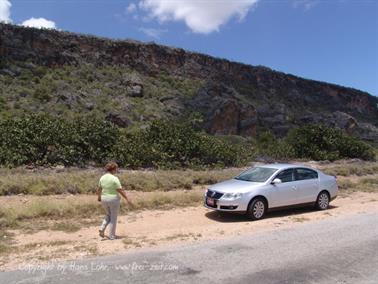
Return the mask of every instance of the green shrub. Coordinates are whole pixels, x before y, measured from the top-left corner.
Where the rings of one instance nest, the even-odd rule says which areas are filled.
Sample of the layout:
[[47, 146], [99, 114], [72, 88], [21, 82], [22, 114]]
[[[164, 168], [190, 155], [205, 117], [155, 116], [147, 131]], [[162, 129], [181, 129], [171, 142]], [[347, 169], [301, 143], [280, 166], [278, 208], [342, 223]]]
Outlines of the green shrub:
[[240, 164], [245, 158], [243, 147], [230, 143], [219, 138], [196, 131], [189, 123], [174, 123], [167, 121], [156, 121], [146, 129], [139, 129], [131, 133], [123, 132], [112, 124], [92, 116], [78, 117], [73, 120], [62, 119], [43, 114], [37, 114], [20, 117], [13, 117], [0, 121], [0, 165], [17, 166], [26, 164], [45, 165], [63, 164], [69, 166], [77, 165], [82, 166], [91, 163], [98, 165], [109, 159], [117, 160], [121, 166], [133, 168], [149, 167], [160, 168], [168, 168], [225, 165], [223, 166], [234, 166]]
[[0, 98], [0, 111], [6, 108], [6, 102], [5, 98], [1, 97]]
[[13, 117], [0, 121], [0, 165], [17, 166], [25, 164], [50, 165], [53, 164], [76, 165], [83, 165], [91, 161], [101, 163], [108, 158], [113, 147], [119, 136], [118, 129], [111, 124], [92, 117], [79, 118], [73, 121], [69, 121], [44, 114], [38, 114], [34, 115], [25, 115], [21, 117]]
[[32, 71], [35, 76], [41, 78], [47, 74], [49, 70], [48, 69], [47, 67], [43, 66], [36, 66]]
[[34, 98], [43, 103], [49, 102], [50, 101], [52, 97], [51, 92], [52, 94], [52, 89], [48, 86], [41, 84], [39, 84], [34, 91], [33, 95], [33, 99]]
[[295, 156], [299, 158], [307, 158], [317, 160], [328, 160], [332, 161], [343, 158], [359, 158], [365, 160], [375, 160], [375, 155], [372, 147], [360, 140], [345, 133], [339, 129], [333, 128], [329, 128], [323, 125], [309, 124], [297, 128], [290, 131], [286, 139], [287, 143], [294, 149]]
[[257, 153], [260, 156], [266, 156], [273, 159], [283, 160], [287, 160], [295, 157], [294, 150], [292, 146], [284, 139], [278, 139], [270, 132], [264, 132], [259, 135], [258, 136], [256, 141]]
[[[212, 136], [199, 131], [191, 120], [174, 122], [163, 120], [154, 121], [149, 127], [128, 132], [124, 129], [120, 129], [112, 124], [93, 115], [89, 116], [78, 116], [70, 119], [54, 117], [46, 114], [33, 114], [20, 117], [11, 117], [0, 120], [0, 165], [15, 166], [28, 164], [39, 165], [54, 165], [61, 164], [69, 166], [101, 165], [109, 159], [118, 161], [121, 166], [131, 168], [163, 168], [170, 169], [179, 168], [224, 167], [245, 165], [256, 152], [261, 155], [280, 160], [295, 158], [306, 158], [318, 160], [333, 160], [343, 158], [358, 158], [366, 160], [373, 160], [376, 156], [371, 146], [336, 129], [332, 129], [317, 125], [311, 125], [300, 127], [291, 131], [286, 139], [276, 139], [271, 133], [263, 133], [258, 137], [255, 148], [250, 140], [236, 139], [232, 137], [224, 137]], [[35, 190], [41, 189], [44, 193], [47, 190], [42, 183]]]
[[114, 159], [118, 161], [122, 166], [135, 168], [142, 167], [169, 168], [186, 167], [193, 167], [203, 165], [208, 165], [212, 166], [219, 165], [233, 166], [239, 164], [243, 159], [243, 152], [242, 148], [218, 138], [214, 136], [210, 136], [197, 131], [188, 123], [175, 123], [163, 120], [159, 120], [152, 123], [150, 127], [144, 130], [138, 130], [132, 133], [126, 133], [121, 136], [114, 149]]

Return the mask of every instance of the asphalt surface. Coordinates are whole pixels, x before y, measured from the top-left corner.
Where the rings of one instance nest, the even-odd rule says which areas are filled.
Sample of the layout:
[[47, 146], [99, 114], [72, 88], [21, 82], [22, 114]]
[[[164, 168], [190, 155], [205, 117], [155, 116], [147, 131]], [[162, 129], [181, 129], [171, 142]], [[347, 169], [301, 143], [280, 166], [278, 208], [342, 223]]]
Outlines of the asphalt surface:
[[378, 214], [359, 214], [354, 216], [334, 218], [306, 223], [299, 223], [292, 228], [280, 229], [273, 231], [240, 236], [229, 239], [208, 241], [186, 246], [165, 248], [139, 250], [122, 255], [96, 258], [83, 261], [60, 263], [52, 263], [42, 266], [27, 264], [18, 270], [0, 273], [0, 283], [47, 283], [51, 284], [60, 283], [182, 283], [265, 283], [269, 284], [298, 283], [354, 283], [378, 283]]

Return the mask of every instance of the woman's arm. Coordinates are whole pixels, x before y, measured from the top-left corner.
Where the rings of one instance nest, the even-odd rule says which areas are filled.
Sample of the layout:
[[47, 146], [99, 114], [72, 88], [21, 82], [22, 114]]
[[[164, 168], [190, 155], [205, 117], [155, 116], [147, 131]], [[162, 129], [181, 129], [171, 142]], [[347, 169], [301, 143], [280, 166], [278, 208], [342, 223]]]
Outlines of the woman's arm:
[[101, 199], [102, 189], [101, 187], [98, 187], [96, 191], [97, 195], [97, 199], [100, 203]]
[[118, 190], [117, 188], [117, 192], [131, 205], [133, 205], [133, 204], [130, 199], [127, 195], [123, 188], [119, 188]]

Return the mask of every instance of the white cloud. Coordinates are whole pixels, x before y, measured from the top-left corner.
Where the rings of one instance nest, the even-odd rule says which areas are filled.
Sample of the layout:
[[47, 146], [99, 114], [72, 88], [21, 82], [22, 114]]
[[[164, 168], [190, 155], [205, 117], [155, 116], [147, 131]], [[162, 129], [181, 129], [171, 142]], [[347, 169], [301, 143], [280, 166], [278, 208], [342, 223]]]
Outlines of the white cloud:
[[11, 4], [9, 0], [0, 0], [0, 22], [10, 23], [11, 22], [10, 13]]
[[150, 18], [157, 19], [161, 22], [172, 21], [184, 21], [187, 26], [194, 32], [197, 33], [208, 34], [215, 31], [219, 31], [219, 28], [235, 17], [241, 20], [246, 16], [248, 12], [259, 0], [141, 0], [139, 6], [139, 7], [147, 12]]
[[135, 3], [130, 3], [126, 9], [126, 13], [129, 13], [130, 14], [135, 12], [137, 8], [137, 7]]
[[154, 38], [159, 39], [161, 35], [162, 34], [168, 31], [164, 29], [145, 28], [141, 27], [143, 28], [138, 29], [141, 31], [146, 34], [146, 35]]
[[24, 26], [38, 28], [56, 29], [56, 25], [55, 22], [48, 20], [44, 18], [35, 18], [33, 17], [29, 19], [21, 23], [23, 24], [20, 25]]
[[[25, 26], [39, 28], [43, 28], [56, 29], [56, 25], [55, 22], [48, 20], [44, 18], [35, 18], [33, 17], [21, 23], [22, 26]], [[8, 0], [0, 0], [0, 22], [11, 23], [12, 21], [10, 17], [12, 3]]]
[[294, 8], [303, 7], [305, 11], [307, 11], [311, 9], [319, 3], [319, 1], [317, 0], [294, 0], [293, 3]]

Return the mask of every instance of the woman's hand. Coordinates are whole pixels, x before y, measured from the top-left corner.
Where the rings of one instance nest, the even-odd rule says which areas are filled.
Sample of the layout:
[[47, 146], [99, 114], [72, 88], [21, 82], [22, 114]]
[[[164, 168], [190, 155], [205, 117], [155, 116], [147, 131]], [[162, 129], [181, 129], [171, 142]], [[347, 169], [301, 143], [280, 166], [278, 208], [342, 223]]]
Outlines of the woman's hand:
[[127, 195], [125, 191], [123, 191], [124, 195], [124, 197], [130, 206], [134, 206], [134, 205], [128, 194]]
[[133, 205], [133, 204], [126, 193], [126, 191], [122, 188], [118, 189], [117, 188], [118, 193], [131, 205]]
[[132, 201], [128, 195], [127, 197], [127, 201], [130, 206], [133, 207], [135, 206], [133, 202]]

